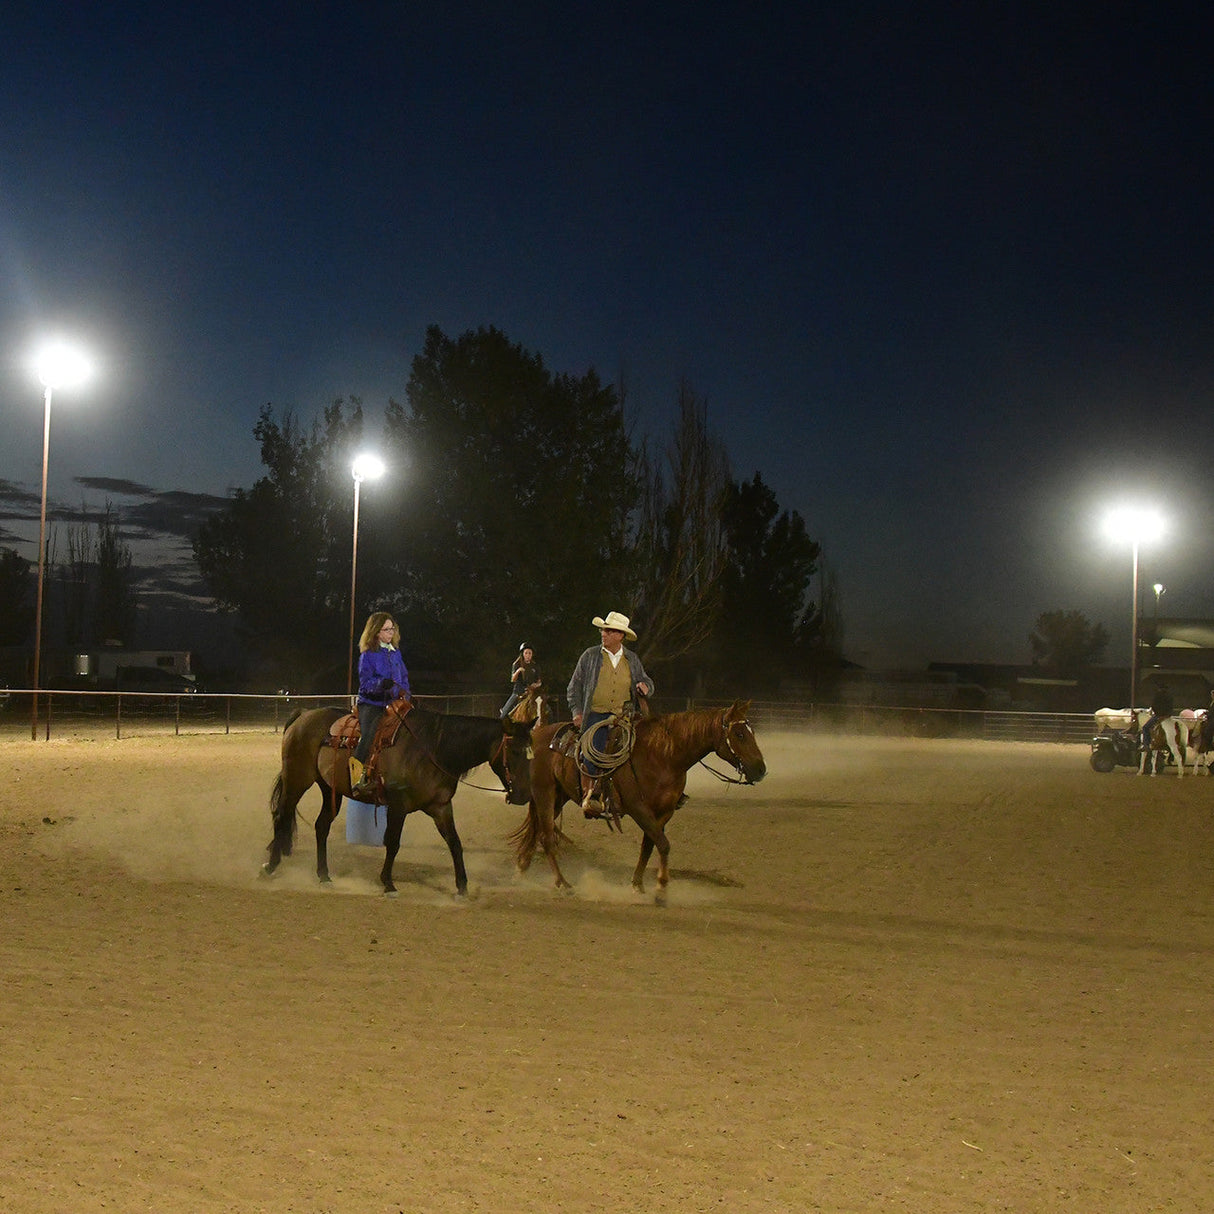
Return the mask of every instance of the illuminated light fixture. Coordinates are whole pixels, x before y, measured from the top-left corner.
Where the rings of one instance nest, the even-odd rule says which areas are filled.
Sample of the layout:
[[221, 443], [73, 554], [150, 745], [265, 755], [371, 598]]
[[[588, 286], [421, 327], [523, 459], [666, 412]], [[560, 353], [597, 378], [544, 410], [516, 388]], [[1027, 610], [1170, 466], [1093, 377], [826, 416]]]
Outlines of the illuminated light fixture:
[[82, 349], [62, 339], [52, 339], [38, 349], [32, 361], [33, 368], [44, 389], [44, 434], [41, 479], [41, 501], [38, 552], [38, 565], [32, 686], [31, 739], [36, 741], [38, 730], [46, 545], [47, 488], [52, 397], [56, 390], [74, 388], [85, 382], [93, 372], [92, 362]]

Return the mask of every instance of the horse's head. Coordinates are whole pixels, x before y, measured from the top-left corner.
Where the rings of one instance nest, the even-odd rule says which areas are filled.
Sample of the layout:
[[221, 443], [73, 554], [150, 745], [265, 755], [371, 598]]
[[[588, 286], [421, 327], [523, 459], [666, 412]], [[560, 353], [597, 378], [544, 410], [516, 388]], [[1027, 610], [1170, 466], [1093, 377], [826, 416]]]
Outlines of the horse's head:
[[503, 735], [501, 747], [495, 750], [489, 764], [505, 788], [507, 804], [526, 805], [531, 799], [531, 761], [532, 755], [531, 732], [536, 723], [534, 719], [523, 724], [506, 718], [502, 721]]
[[747, 719], [750, 702], [738, 700], [722, 712], [720, 720], [720, 735], [715, 747], [715, 753], [735, 768], [747, 783], [756, 784], [766, 776], [766, 764], [757, 742], [753, 729]]

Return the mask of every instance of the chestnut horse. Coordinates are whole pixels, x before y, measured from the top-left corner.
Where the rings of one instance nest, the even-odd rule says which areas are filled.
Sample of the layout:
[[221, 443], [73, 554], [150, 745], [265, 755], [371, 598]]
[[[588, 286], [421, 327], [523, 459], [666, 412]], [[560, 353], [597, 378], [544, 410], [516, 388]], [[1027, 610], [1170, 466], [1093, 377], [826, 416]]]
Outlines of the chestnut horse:
[[[461, 843], [454, 821], [452, 799], [461, 776], [487, 762], [504, 787], [508, 804], [527, 804], [530, 792], [529, 764], [531, 727], [506, 720], [434, 713], [414, 704], [405, 715], [394, 743], [381, 749], [377, 767], [383, 778], [386, 811], [385, 858], [380, 878], [385, 893], [395, 893], [392, 872], [406, 815], [418, 809], [430, 815], [451, 852], [458, 895], [466, 895], [467, 879]], [[348, 752], [326, 744], [333, 724], [347, 714], [341, 709], [319, 708], [295, 713], [285, 724], [282, 743], [282, 768], [270, 796], [274, 835], [262, 872], [270, 876], [294, 847], [297, 803], [314, 783], [320, 786], [323, 804], [315, 822], [318, 879], [328, 883], [327, 840], [331, 825], [350, 790]]]
[[[644, 834], [631, 886], [643, 893], [645, 870], [653, 851], [658, 850], [658, 892], [664, 891], [669, 879], [667, 825], [683, 797], [688, 769], [712, 752], [739, 772], [740, 783], [756, 784], [766, 775], [766, 765], [747, 715], [751, 701], [735, 701], [728, 709], [706, 708], [636, 719], [630, 757], [604, 780], [615, 808], [635, 821]], [[570, 889], [555, 858], [559, 834], [557, 819], [568, 801], [579, 803], [582, 795], [576, 759], [549, 748], [559, 724], [534, 729], [528, 816], [511, 837], [520, 871], [527, 870], [538, 845], [543, 847], [559, 888]]]

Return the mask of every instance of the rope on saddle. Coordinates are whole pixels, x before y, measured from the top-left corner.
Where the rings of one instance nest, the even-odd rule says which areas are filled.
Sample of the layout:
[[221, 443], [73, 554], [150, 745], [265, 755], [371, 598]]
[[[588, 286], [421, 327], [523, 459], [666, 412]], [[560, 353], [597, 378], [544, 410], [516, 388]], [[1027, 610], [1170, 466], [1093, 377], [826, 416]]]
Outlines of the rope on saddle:
[[[627, 762], [630, 756], [635, 732], [632, 715], [626, 714], [614, 714], [594, 728], [585, 731], [579, 741], [579, 759], [593, 764], [599, 768], [604, 776], [609, 775]], [[615, 750], [601, 750], [593, 744], [593, 736], [604, 725], [608, 726], [608, 739], [617, 742]]]

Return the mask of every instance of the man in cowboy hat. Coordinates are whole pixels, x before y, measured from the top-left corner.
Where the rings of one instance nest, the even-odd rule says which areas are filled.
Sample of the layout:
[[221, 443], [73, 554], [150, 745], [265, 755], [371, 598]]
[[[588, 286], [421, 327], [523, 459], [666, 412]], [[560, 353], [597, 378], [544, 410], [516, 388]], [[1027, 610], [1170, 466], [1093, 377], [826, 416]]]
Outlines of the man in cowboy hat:
[[[623, 647], [624, 640], [636, 641], [629, 618], [616, 611], [610, 611], [605, 618], [594, 617], [591, 624], [600, 630], [601, 643], [586, 649], [579, 659], [567, 690], [567, 697], [574, 723], [583, 735], [594, 730], [593, 743], [600, 751], [606, 747], [608, 730], [603, 724], [612, 716], [622, 713], [626, 705], [638, 696], [651, 696], [654, 686], [637, 653]], [[598, 768], [590, 763], [591, 772], [582, 770], [583, 809], [587, 817], [600, 816], [603, 807], [598, 795]]]

